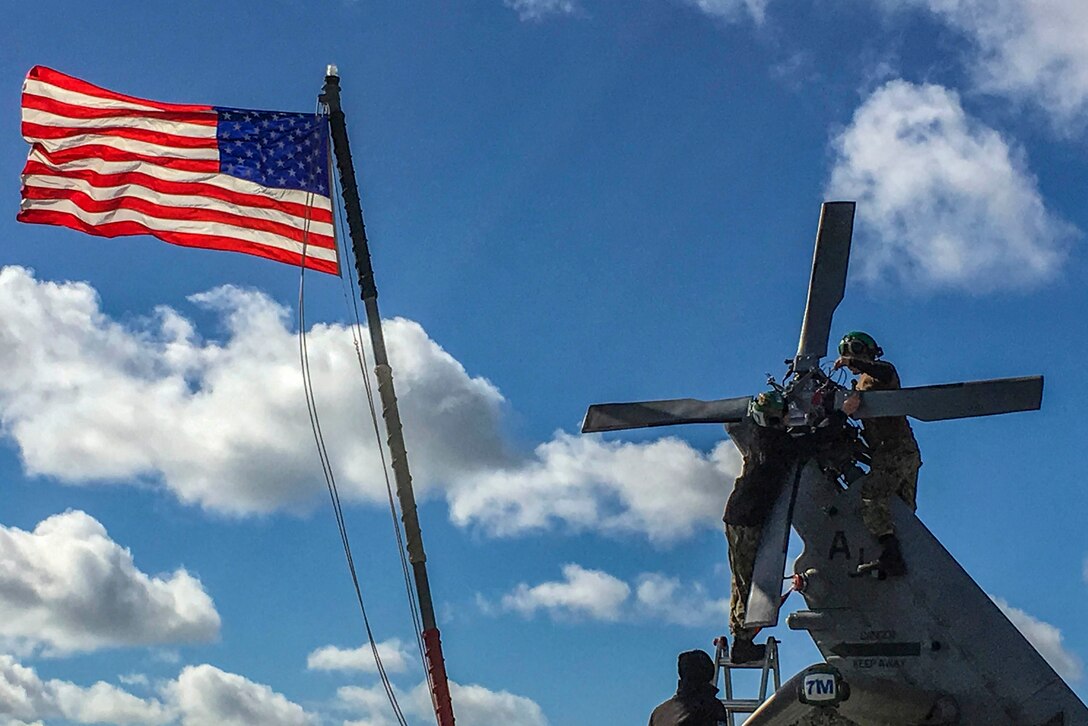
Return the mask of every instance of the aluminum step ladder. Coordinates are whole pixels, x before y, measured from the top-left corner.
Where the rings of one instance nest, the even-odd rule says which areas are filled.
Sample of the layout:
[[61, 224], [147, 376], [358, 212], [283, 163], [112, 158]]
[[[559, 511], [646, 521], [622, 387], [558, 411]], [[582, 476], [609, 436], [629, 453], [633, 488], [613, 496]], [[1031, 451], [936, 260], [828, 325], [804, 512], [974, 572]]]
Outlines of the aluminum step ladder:
[[[714, 683], [717, 687], [719, 672], [724, 676], [724, 697], [722, 701], [728, 715], [727, 726], [737, 726], [735, 714], [751, 714], [775, 691], [781, 687], [778, 653], [778, 640], [768, 636], [764, 660], [735, 665], [729, 660], [728, 641], [724, 635], [714, 640], [716, 648], [715, 659], [716, 668]], [[733, 670], [760, 670], [761, 674], [758, 698], [735, 698], [732, 676]], [[773, 677], [774, 690], [769, 693], [768, 687]]]

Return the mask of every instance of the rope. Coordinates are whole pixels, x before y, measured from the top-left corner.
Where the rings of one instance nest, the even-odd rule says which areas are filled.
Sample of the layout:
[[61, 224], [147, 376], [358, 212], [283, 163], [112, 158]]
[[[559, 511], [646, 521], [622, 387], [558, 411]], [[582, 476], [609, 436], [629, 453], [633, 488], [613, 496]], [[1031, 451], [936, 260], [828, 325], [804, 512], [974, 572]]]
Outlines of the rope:
[[307, 212], [304, 228], [298, 298], [299, 322], [299, 353], [308, 413], [323, 472], [336, 520], [350, 575], [362, 616], [366, 633], [382, 684], [399, 726], [408, 726], [377, 648], [377, 644], [366, 610], [351, 550], [341, 503], [334, 473], [324, 440], [314, 395], [306, 335], [305, 312], [305, 268], [313, 193], [308, 197]]
[[[409, 604], [414, 634], [421, 663], [429, 685], [432, 685], [430, 672], [426, 665], [422, 635], [422, 623], [417, 601], [413, 590], [409, 565], [406, 555], [397, 504], [394, 495], [384, 448], [381, 438], [372, 384], [367, 372], [370, 366], [363, 343], [362, 322], [358, 304], [359, 297], [353, 277], [348, 273], [341, 277], [348, 315], [354, 319], [351, 327], [356, 356], [367, 400], [369, 413], [382, 468], [390, 513], [404, 580], [406, 596]], [[334, 237], [338, 245], [343, 245], [341, 257], [345, 260], [351, 259], [347, 242], [336, 232], [339, 228], [334, 221]], [[346, 227], [342, 205], [336, 205], [341, 227]], [[338, 180], [334, 180], [334, 184], [339, 187]], [[348, 285], [343, 285], [345, 278]]]

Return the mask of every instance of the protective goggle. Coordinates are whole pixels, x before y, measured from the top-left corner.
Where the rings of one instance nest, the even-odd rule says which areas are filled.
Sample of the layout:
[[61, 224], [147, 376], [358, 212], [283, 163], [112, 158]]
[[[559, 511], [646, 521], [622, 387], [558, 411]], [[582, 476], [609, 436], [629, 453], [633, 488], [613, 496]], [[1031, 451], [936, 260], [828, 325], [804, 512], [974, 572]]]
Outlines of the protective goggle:
[[853, 356], [864, 355], [869, 353], [869, 347], [866, 343], [859, 339], [852, 339], [841, 341], [838, 348], [839, 354], [844, 356], [848, 355]]

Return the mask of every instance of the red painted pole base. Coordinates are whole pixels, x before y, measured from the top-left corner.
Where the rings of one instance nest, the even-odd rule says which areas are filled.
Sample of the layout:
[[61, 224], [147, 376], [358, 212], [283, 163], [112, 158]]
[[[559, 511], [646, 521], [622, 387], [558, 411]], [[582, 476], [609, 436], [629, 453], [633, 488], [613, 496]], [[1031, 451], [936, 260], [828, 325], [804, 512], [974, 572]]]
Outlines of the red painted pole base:
[[433, 628], [423, 631], [424, 650], [430, 682], [432, 687], [432, 701], [439, 726], [454, 726], [454, 717], [448, 680], [445, 667], [441, 644], [440, 633], [437, 628]]

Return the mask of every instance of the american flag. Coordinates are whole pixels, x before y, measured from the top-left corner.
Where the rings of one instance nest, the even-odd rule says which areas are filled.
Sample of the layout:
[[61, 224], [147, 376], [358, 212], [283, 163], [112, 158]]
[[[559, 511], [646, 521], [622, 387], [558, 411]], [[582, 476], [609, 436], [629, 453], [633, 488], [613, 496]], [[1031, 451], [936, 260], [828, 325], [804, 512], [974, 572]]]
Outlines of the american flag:
[[328, 124], [325, 116], [155, 102], [113, 92], [39, 65], [28, 73], [22, 93], [22, 134], [32, 147], [23, 171], [20, 221], [63, 226], [105, 237], [147, 234], [176, 245], [242, 252], [333, 274], [339, 274], [329, 184]]

